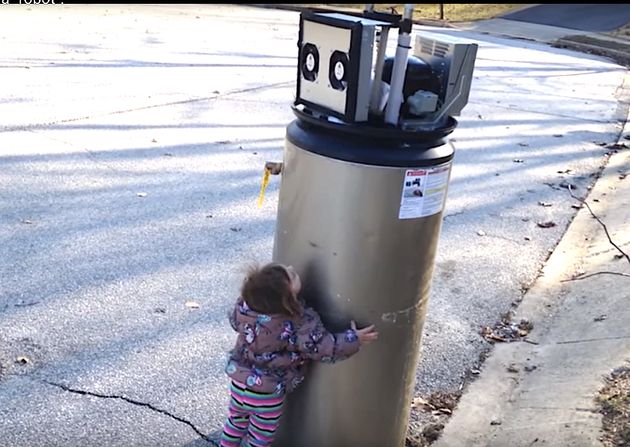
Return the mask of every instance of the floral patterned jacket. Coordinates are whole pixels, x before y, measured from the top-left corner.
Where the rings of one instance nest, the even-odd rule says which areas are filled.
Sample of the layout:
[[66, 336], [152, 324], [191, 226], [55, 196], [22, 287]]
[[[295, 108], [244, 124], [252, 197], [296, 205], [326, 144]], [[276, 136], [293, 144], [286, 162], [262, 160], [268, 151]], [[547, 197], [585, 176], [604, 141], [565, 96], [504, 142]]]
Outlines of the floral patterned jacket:
[[343, 333], [333, 334], [326, 330], [318, 314], [311, 308], [305, 308], [301, 316], [293, 317], [279, 314], [267, 315], [259, 313], [249, 308], [242, 298], [239, 298], [230, 317], [230, 324], [239, 333], [234, 348], [230, 353], [225, 372], [234, 380], [248, 386], [251, 390], [266, 393], [291, 392], [302, 382], [307, 364], [312, 360], [330, 363], [345, 359], [358, 352], [360, 345], [356, 332], [350, 329]]

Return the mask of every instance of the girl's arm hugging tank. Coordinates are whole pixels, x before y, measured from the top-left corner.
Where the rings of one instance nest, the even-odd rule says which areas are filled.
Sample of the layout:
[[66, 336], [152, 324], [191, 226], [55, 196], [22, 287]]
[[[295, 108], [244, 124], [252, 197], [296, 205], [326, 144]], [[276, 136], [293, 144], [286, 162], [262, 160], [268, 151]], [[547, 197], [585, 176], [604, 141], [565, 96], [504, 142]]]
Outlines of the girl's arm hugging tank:
[[230, 355], [226, 369], [227, 374], [234, 380], [246, 385], [252, 390], [265, 393], [291, 391], [301, 383], [305, 370], [305, 363], [310, 360], [332, 363], [336, 361], [343, 360], [358, 352], [360, 345], [356, 331], [349, 329], [342, 333], [334, 334], [326, 330], [319, 315], [309, 307], [298, 317], [275, 314], [267, 315], [256, 312], [249, 308], [243, 300], [239, 299], [230, 318], [231, 325], [238, 333], [236, 344]]
[[335, 334], [328, 331], [324, 326], [319, 315], [311, 308], [307, 308], [304, 312], [296, 332], [297, 337], [297, 342], [288, 348], [298, 350], [302, 355], [312, 360], [320, 361], [330, 363], [346, 359], [359, 351], [360, 344], [355, 330], [349, 329], [344, 332]]

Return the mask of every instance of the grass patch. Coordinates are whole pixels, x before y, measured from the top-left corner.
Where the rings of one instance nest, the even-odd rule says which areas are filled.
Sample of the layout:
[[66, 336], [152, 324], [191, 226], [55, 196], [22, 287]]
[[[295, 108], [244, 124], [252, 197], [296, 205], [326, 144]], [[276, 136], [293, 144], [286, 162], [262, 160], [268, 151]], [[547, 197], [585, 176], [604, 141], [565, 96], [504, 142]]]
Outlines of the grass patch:
[[608, 33], [605, 33], [609, 35], [611, 35], [610, 36], [622, 39], [630, 40], [630, 24]]
[[[463, 22], [492, 19], [514, 10], [522, 8], [529, 5], [523, 4], [443, 4], [444, 20], [451, 22]], [[440, 20], [440, 4], [421, 4], [415, 6], [413, 20]], [[366, 4], [301, 4], [302, 7], [311, 7], [340, 10], [362, 11]], [[392, 7], [397, 13], [402, 14], [404, 10], [404, 4], [375, 4], [375, 10], [381, 12], [392, 12]]]
[[603, 417], [603, 425], [604, 435], [602, 439], [603, 444], [608, 447], [630, 446], [630, 367], [622, 367], [614, 371], [606, 380], [605, 386], [601, 389], [596, 399]]

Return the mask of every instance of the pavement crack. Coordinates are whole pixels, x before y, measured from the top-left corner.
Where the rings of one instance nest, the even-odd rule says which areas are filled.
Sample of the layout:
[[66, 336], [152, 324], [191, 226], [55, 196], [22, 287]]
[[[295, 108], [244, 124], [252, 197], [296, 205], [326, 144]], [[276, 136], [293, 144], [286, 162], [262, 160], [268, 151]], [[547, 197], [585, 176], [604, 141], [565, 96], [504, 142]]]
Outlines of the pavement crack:
[[[542, 406], [524, 406], [519, 409], [535, 410], [539, 410], [562, 411], [566, 411], [572, 408], [564, 407]], [[574, 407], [572, 410], [579, 412], [598, 413], [597, 409], [588, 408]]]
[[151, 404], [138, 401], [122, 395], [111, 395], [96, 393], [88, 391], [75, 389], [69, 387], [65, 385], [45, 380], [43, 380], [44, 383], [61, 389], [65, 391], [81, 395], [89, 396], [107, 399], [115, 399], [122, 400], [131, 404], [147, 408], [159, 413], [167, 416], [179, 422], [186, 424], [200, 436], [206, 440], [206, 435], [199, 430], [194, 424], [165, 410], [158, 408]]
[[486, 234], [485, 236], [491, 238], [493, 238], [501, 240], [519, 245], [523, 245], [522, 242], [503, 236], [499, 235], [490, 234]]
[[[598, 256], [603, 254], [607, 254], [611, 252], [616, 250], [614, 247], [597, 251], [589, 253], [586, 258], [590, 258]], [[630, 241], [626, 242], [617, 244], [621, 247], [630, 246]], [[619, 254], [620, 258], [623, 256]]]
[[120, 110], [116, 110], [96, 115], [90, 115], [59, 120], [46, 123], [28, 124], [22, 125], [4, 126], [0, 127], [0, 133], [5, 132], [25, 131], [39, 129], [45, 129], [48, 127], [63, 124], [92, 119], [97, 117], [121, 114], [157, 108], [208, 101], [235, 95], [290, 85], [296, 81], [285, 81], [275, 83], [240, 89], [223, 93], [219, 93], [204, 97], [187, 99], [162, 103]]
[[463, 214], [467, 211], [465, 210], [460, 211], [455, 212], [445, 215], [444, 214], [443, 220], [446, 220], [452, 217], [458, 216]]
[[[558, 118], [562, 118], [567, 119], [573, 121], [586, 123], [605, 124], [614, 124], [618, 122], [618, 120], [612, 119], [603, 119], [587, 118], [585, 119], [562, 113], [556, 113], [542, 112], [539, 110], [534, 110], [529, 108], [525, 108], [519, 107], [515, 105], [509, 105], [495, 104], [494, 107], [498, 109], [514, 110], [522, 112], [528, 112], [537, 115], [542, 115], [546, 117]], [[469, 101], [468, 104], [482, 104], [482, 102], [473, 101]]]
[[[97, 164], [103, 165], [110, 170], [114, 172], [118, 172], [118, 170], [112, 166], [98, 159], [97, 155], [88, 149], [84, 147], [80, 148], [85, 152], [86, 152], [88, 156], [91, 160]], [[79, 146], [65, 140], [57, 138], [51, 137], [48, 135], [29, 128], [28, 132], [38, 135], [50, 140], [62, 143], [74, 148], [78, 148]]]
[[610, 340], [617, 340], [630, 339], [630, 335], [626, 335], [628, 336], [618, 336], [604, 337], [587, 339], [573, 340], [554, 342], [558, 345], [563, 344], [574, 344], [583, 343], [596, 342]]
[[630, 277], [630, 274], [620, 272], [604, 271], [600, 271], [590, 274], [581, 276], [577, 276], [573, 278], [572, 278], [560, 281], [562, 282], [566, 282], [580, 280], [599, 275], [606, 274], [614, 275], [619, 276], [626, 277]]

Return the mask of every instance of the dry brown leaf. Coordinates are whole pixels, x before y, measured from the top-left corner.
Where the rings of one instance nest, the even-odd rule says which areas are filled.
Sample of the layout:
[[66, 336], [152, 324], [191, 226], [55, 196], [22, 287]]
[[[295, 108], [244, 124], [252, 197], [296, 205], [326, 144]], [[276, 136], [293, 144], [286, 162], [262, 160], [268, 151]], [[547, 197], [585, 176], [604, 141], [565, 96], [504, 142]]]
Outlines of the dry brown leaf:
[[412, 400], [411, 408], [417, 408], [425, 406], [430, 407], [432, 407], [431, 406], [428, 401], [421, 397], [417, 397]]
[[502, 342], [506, 342], [507, 340], [506, 338], [498, 336], [492, 333], [485, 336], [485, 338], [489, 340], [493, 340]]

